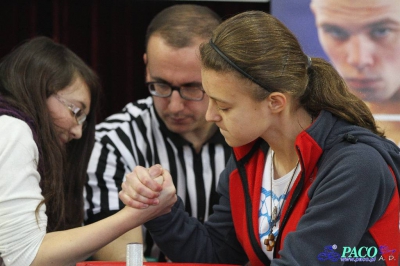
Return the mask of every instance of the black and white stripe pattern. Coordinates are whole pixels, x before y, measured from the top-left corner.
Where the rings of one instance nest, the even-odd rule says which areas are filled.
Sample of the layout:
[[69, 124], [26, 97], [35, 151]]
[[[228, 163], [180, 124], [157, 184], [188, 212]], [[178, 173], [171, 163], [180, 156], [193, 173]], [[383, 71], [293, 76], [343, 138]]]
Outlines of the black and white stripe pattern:
[[85, 188], [85, 199], [86, 223], [91, 223], [111, 215], [123, 207], [118, 197], [125, 175], [132, 171], [136, 165], [147, 167], [158, 163], [170, 171], [179, 196], [184, 200], [187, 210], [191, 216], [196, 217], [202, 222], [206, 220], [212, 211], [212, 205], [218, 202], [216, 190], [219, 175], [224, 168], [230, 154], [231, 150], [226, 144], [219, 131], [202, 147], [201, 152], [197, 154], [190, 143], [183, 139], [178, 135], [169, 131], [157, 116], [154, 110], [152, 98], [150, 97], [127, 105], [121, 112], [109, 117], [102, 123], [96, 126], [96, 142], [91, 157], [88, 169], [88, 181]]

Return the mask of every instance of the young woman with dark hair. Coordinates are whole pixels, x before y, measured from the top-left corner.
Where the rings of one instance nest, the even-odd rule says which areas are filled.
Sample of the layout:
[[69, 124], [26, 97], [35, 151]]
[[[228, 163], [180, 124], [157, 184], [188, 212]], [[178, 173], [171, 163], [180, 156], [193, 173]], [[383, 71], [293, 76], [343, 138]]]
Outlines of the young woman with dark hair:
[[2, 59], [0, 63], [0, 233], [0, 265], [74, 265], [124, 233], [142, 223], [140, 211], [126, 207], [115, 215], [91, 225], [82, 227], [83, 217], [83, 187], [85, 182], [87, 165], [94, 141], [95, 116], [100, 89], [100, 83], [98, 77], [82, 60], [66, 47], [46, 37], [37, 37], [24, 43]]

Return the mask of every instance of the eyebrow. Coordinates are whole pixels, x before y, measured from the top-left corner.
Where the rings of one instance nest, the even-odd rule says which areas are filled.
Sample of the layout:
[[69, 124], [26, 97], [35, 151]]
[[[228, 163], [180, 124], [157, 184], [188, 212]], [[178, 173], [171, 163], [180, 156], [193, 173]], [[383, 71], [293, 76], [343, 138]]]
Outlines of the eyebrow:
[[327, 23], [323, 23], [322, 25], [321, 23], [321, 27], [325, 29], [336, 29], [347, 30], [342, 27], [344, 26], [335, 25], [337, 24]]
[[215, 97], [209, 96], [209, 98], [217, 102], [224, 103], [225, 104], [229, 104], [229, 102], [223, 100]]
[[[362, 26], [362, 28], [373, 28], [385, 26], [400, 26], [400, 24], [393, 20], [386, 18], [388, 19], [383, 19], [379, 21], [373, 22]], [[347, 30], [344, 26], [335, 24], [333, 23], [322, 23], [321, 26], [322, 27], [326, 29], [332, 29], [336, 28], [341, 29], [347, 31]]]
[[400, 26], [400, 23], [399, 23], [392, 19], [385, 19], [375, 22], [373, 22], [369, 24], [367, 24], [367, 27], [371, 28], [376, 27], [391, 25], [396, 26]]
[[[151, 79], [155, 81], [152, 82], [158, 82], [167, 84], [171, 86], [174, 86], [171, 83], [161, 78], [157, 77], [151, 77]], [[201, 87], [202, 83], [200, 82], [192, 81], [194, 82], [189, 82], [178, 85], [179, 86], [196, 86], [200, 85]]]
[[[88, 107], [81, 101], [77, 100], [73, 100], [65, 99], [76, 107], [82, 110], [84, 110]], [[79, 103], [80, 106], [82, 106], [82, 108], [78, 106], [74, 103]]]
[[79, 101], [79, 102], [82, 106], [85, 111], [87, 107], [83, 102]]

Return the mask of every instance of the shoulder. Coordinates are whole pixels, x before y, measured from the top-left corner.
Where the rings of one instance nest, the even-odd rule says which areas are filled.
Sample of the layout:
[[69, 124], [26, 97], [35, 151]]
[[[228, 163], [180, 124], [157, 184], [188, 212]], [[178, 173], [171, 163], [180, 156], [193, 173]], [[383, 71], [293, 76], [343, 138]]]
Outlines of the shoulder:
[[[18, 190], [16, 184], [31, 184], [31, 190], [33, 186], [37, 185], [40, 179], [38, 172], [36, 171], [37, 167], [37, 163], [39, 160], [39, 152], [36, 143], [33, 138], [32, 132], [29, 126], [23, 121], [13, 117], [2, 115], [4, 116], [0, 116], [0, 176], [3, 177], [3, 182], [8, 179], [14, 181], [4, 187], [16, 186], [16, 190]], [[0, 190], [5, 188], [0, 185]], [[3, 197], [5, 193], [3, 190]]]
[[324, 154], [319, 162], [318, 173], [321, 183], [332, 184], [331, 181], [335, 183], [339, 181], [343, 187], [357, 187], [367, 192], [376, 193], [378, 187], [389, 191], [393, 190], [395, 186], [394, 179], [387, 162], [379, 151], [373, 147], [365, 143], [359, 142], [352, 144], [342, 142], [337, 144]]
[[23, 153], [25, 154], [29, 153], [32, 157], [38, 158], [38, 152], [37, 145], [33, 138], [33, 134], [30, 128], [27, 123], [19, 119], [6, 115], [2, 115], [0, 118], [0, 154], [5, 155], [9, 153], [13, 153], [14, 154], [19, 153], [19, 154]]
[[134, 117], [140, 116], [144, 114], [145, 113], [149, 112], [153, 105], [153, 101], [151, 97], [149, 97], [147, 98], [141, 99], [137, 101], [126, 104], [122, 111], [122, 113], [126, 113]]
[[6, 115], [1, 115], [0, 118], [0, 141], [4, 143], [14, 140], [24, 141], [26, 138], [34, 140], [33, 139], [33, 135], [31, 130], [28, 124], [25, 122], [19, 119]]
[[346, 142], [343, 142], [338, 144], [324, 154], [322, 162], [326, 164], [329, 164], [333, 167], [344, 169], [355, 169], [352, 171], [360, 171], [360, 173], [365, 173], [363, 172], [372, 173], [377, 172], [383, 169], [388, 169], [387, 164], [380, 153], [373, 147], [364, 143], [359, 142], [354, 144], [350, 144]]
[[155, 115], [153, 113], [153, 101], [151, 97], [147, 97], [149, 98], [142, 99], [135, 102], [128, 103], [120, 112], [113, 114], [108, 117], [102, 122], [96, 125], [96, 133], [97, 137], [102, 137], [107, 133], [122, 127], [124, 127], [123, 131], [132, 129], [131, 124], [139, 124], [142, 126], [150, 127], [152, 122], [155, 118]]

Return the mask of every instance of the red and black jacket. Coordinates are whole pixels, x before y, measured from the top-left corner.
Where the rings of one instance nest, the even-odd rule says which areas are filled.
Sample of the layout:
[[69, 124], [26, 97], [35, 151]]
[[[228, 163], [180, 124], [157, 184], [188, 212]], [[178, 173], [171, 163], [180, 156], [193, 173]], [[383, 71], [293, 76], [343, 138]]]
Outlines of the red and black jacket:
[[[299, 134], [295, 144], [301, 167], [301, 171], [289, 194], [282, 211], [279, 232], [274, 250], [274, 258], [280, 258], [285, 262], [281, 265], [295, 265], [294, 260], [300, 265], [310, 265], [289, 252], [282, 252], [282, 259], [279, 253], [280, 250], [284, 250], [287, 236], [296, 231], [298, 225], [310, 206], [310, 202], [322, 187], [326, 186], [325, 173], [331, 172], [325, 168], [332, 168], [332, 163], [328, 163], [331, 157], [342, 164], [341, 169], [352, 168], [351, 158], [338, 159], [339, 155], [350, 156], [356, 152], [372, 157], [371, 162], [375, 157], [381, 157], [380, 162], [385, 157], [385, 169], [378, 168], [371, 173], [367, 168], [356, 176], [349, 176], [349, 179], [355, 179], [359, 176], [367, 175], [374, 179], [385, 179], [381, 182], [374, 182], [385, 186], [375, 197], [377, 202], [384, 200], [383, 208], [375, 212], [379, 217], [365, 215], [363, 219], [372, 219], [372, 223], [366, 225], [365, 230], [360, 228], [357, 233], [352, 230], [347, 230], [349, 235], [356, 235], [360, 241], [343, 241], [343, 247], [338, 246], [337, 238], [332, 238], [326, 245], [335, 244], [339, 249], [345, 247], [362, 247], [368, 243], [372, 246], [381, 247], [385, 246], [396, 252], [382, 254], [383, 258], [379, 258], [387, 264], [398, 263], [399, 238], [399, 193], [396, 185], [398, 181], [399, 161], [398, 148], [386, 141], [380, 140], [365, 130], [346, 126], [345, 122], [338, 120], [326, 111], [316, 124]], [[263, 250], [265, 246], [260, 243], [258, 217], [262, 180], [267, 153], [269, 148], [266, 142], [260, 139], [244, 146], [234, 149], [235, 161], [237, 168], [231, 172], [229, 186], [233, 221], [238, 239], [246, 252], [252, 265], [265, 265], [270, 263]], [[332, 134], [332, 127], [326, 127], [329, 122], [337, 126], [344, 127], [337, 132], [336, 138], [331, 138], [328, 134]], [[290, 245], [297, 245], [302, 241], [292, 241], [297, 237], [293, 235], [286, 245], [292, 250], [298, 249]], [[355, 149], [356, 145], [360, 146], [371, 145], [376, 153], [369, 153], [369, 148], [361, 147]], [[346, 209], [337, 209], [338, 215], [346, 216]], [[316, 265], [318, 254], [311, 252], [307, 256], [313, 256]], [[323, 221], [315, 219], [316, 225], [320, 222], [329, 224], [329, 220]], [[329, 182], [336, 182], [334, 177], [331, 173]], [[321, 124], [325, 124], [325, 131], [320, 131]], [[351, 255], [338, 249], [339, 254]], [[309, 239], [323, 237], [316, 234]], [[320, 246], [319, 252], [324, 252], [324, 246]], [[331, 212], [336, 210], [325, 210], [321, 212]], [[397, 181], [395, 174], [393, 170], [397, 171]], [[327, 118], [331, 118], [326, 121], [320, 121]], [[351, 186], [354, 182], [347, 182]], [[306, 224], [313, 224], [309, 220]], [[328, 231], [330, 226], [325, 226]]]
[[[145, 224], [160, 248], [172, 261], [183, 262], [222, 263], [260, 265], [355, 265], [349, 260], [354, 259], [354, 250], [365, 259], [376, 259], [374, 265], [398, 265], [400, 248], [399, 213], [400, 149], [392, 142], [378, 136], [365, 129], [350, 124], [323, 110], [314, 123], [297, 137], [295, 145], [301, 166], [301, 171], [289, 193], [282, 212], [278, 237], [274, 252], [274, 258], [271, 262], [263, 251], [264, 245], [260, 243], [258, 217], [263, 172], [269, 145], [262, 139], [233, 149], [234, 154], [221, 175], [217, 189], [220, 195], [219, 203], [213, 207], [214, 212], [204, 225], [185, 214], [183, 202], [179, 199], [170, 212]], [[366, 249], [374, 258], [366, 258]]]

